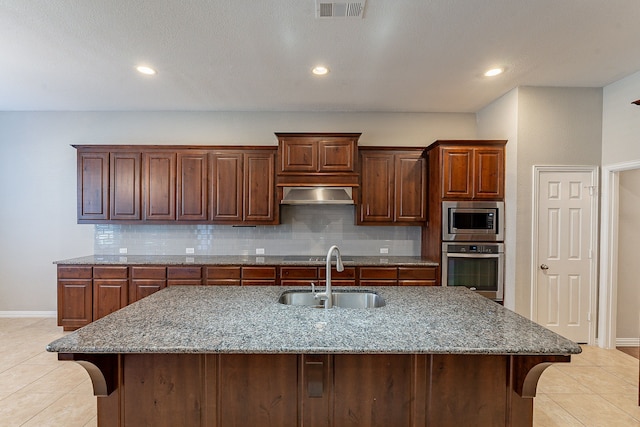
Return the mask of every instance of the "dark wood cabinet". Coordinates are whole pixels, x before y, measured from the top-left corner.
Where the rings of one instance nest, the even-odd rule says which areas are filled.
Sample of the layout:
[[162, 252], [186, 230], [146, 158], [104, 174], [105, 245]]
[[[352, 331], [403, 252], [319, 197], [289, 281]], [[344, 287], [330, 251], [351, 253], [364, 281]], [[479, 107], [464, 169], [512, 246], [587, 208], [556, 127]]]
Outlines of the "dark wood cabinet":
[[203, 273], [203, 266], [169, 266], [167, 269], [167, 286], [186, 285], [202, 285]]
[[424, 153], [428, 163], [428, 200], [427, 225], [422, 228], [422, 234], [421, 257], [440, 262], [442, 238], [442, 202], [446, 200], [504, 200], [505, 152], [506, 140], [440, 140], [435, 142], [426, 149]]
[[73, 330], [88, 324], [93, 321], [93, 315], [92, 311], [93, 303], [92, 266], [58, 266], [57, 271], [57, 276], [58, 280], [57, 287], [57, 307], [58, 325], [63, 327], [64, 331]]
[[93, 268], [93, 319], [94, 321], [103, 317], [124, 307], [128, 304], [128, 266], [97, 266]]
[[178, 151], [177, 156], [176, 191], [177, 207], [177, 221], [193, 221], [206, 222], [208, 218], [208, 153], [205, 151], [192, 151], [182, 152]]
[[109, 219], [114, 220], [141, 220], [141, 155], [139, 152], [114, 152], [110, 154], [110, 186], [109, 190], [110, 198], [110, 214]]
[[443, 146], [441, 150], [442, 166], [442, 190], [441, 199], [446, 200], [466, 200], [479, 199], [500, 200], [504, 198], [504, 147], [496, 147], [454, 146], [453, 147]]
[[302, 172], [323, 173], [354, 173], [356, 164], [357, 140], [359, 136], [349, 135], [321, 134], [277, 134], [280, 141], [280, 152], [279, 173], [298, 173]]
[[212, 155], [212, 215], [211, 219], [214, 223], [239, 225], [246, 224], [277, 224], [279, 220], [279, 211], [276, 204], [275, 189], [275, 150], [257, 150], [247, 149], [245, 150], [216, 150]]
[[166, 287], [166, 267], [162, 266], [132, 266], [130, 269], [130, 274], [131, 278], [129, 288], [129, 303], [133, 303]]
[[151, 221], [159, 220], [162, 221], [171, 221], [176, 219], [176, 152], [152, 151], [143, 152], [143, 163], [144, 171], [143, 178], [144, 200], [144, 220]]
[[242, 277], [241, 286], [266, 286], [277, 285], [277, 268], [273, 266], [255, 267], [251, 266], [245, 267], [243, 266], [241, 272]]
[[208, 285], [239, 286], [241, 283], [241, 267], [237, 266], [210, 266], [205, 268], [205, 284]]
[[363, 146], [360, 150], [360, 196], [358, 224], [397, 225], [422, 225], [426, 219], [427, 199], [426, 161], [422, 156], [422, 149], [372, 149]]
[[109, 210], [109, 151], [99, 151], [89, 150], [78, 153], [77, 162], [77, 217], [79, 223], [95, 221], [108, 220]]

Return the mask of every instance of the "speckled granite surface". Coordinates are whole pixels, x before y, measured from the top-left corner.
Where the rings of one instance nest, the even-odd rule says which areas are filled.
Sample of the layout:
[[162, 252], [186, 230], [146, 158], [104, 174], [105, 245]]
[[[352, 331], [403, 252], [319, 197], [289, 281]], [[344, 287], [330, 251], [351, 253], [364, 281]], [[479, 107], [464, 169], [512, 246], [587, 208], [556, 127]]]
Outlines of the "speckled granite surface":
[[[82, 257], [56, 261], [53, 264], [76, 265], [186, 265], [192, 264], [197, 265], [325, 265], [324, 255], [314, 256], [239, 256], [206, 256], [188, 255], [184, 256], [178, 255], [155, 256], [135, 255], [91, 255]], [[369, 265], [416, 266], [435, 266], [439, 263], [424, 260], [419, 257], [395, 256], [382, 257], [368, 256], [343, 256], [343, 265], [365, 266]]]
[[202, 287], [181, 286], [167, 288], [63, 337], [47, 346], [47, 351], [76, 353], [418, 353], [556, 355], [576, 354], [581, 351], [578, 345], [464, 288], [420, 287], [386, 287], [370, 288], [385, 298], [387, 306], [373, 309], [354, 309], [334, 308], [330, 310], [300, 306], [286, 306], [277, 302], [279, 296], [287, 287]]

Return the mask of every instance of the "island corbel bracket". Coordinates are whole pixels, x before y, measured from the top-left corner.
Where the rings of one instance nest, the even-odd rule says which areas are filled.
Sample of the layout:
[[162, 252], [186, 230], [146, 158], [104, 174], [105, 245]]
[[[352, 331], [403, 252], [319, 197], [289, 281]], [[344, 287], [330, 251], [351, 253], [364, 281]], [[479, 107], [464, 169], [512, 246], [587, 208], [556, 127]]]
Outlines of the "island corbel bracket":
[[539, 356], [512, 356], [513, 387], [516, 393], [523, 398], [532, 398], [536, 396], [536, 390], [539, 378], [545, 369], [555, 363], [563, 362], [568, 363], [572, 357], [568, 356], [548, 356], [543, 355]]
[[107, 396], [117, 389], [118, 379], [118, 354], [96, 354], [74, 353], [58, 353], [58, 360], [65, 361], [67, 360], [74, 361], [82, 366], [88, 373], [91, 379], [95, 396]]

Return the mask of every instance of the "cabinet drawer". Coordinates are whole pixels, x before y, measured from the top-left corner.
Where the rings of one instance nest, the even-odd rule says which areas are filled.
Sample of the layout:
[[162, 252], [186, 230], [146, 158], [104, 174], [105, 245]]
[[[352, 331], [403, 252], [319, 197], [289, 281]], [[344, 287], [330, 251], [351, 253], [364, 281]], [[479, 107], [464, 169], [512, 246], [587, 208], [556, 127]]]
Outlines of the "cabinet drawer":
[[[355, 267], [345, 267], [342, 272], [338, 272], [335, 267], [332, 267], [331, 272], [332, 281], [334, 278], [339, 279], [356, 279], [356, 271]], [[319, 270], [319, 278], [324, 279], [326, 276], [326, 267], [321, 267]]]
[[436, 272], [438, 268], [434, 267], [398, 267], [398, 279], [417, 280], [435, 280], [437, 276]]
[[93, 272], [93, 279], [124, 279], [128, 278], [128, 266], [113, 266], [111, 267], [94, 267]]
[[208, 279], [205, 281], [205, 285], [210, 286], [240, 286], [241, 282], [240, 279]]
[[202, 279], [202, 267], [198, 266], [190, 266], [188, 267], [167, 267], [167, 279]]
[[135, 266], [131, 268], [131, 277], [134, 279], [166, 279], [166, 267], [149, 267]]
[[174, 279], [170, 280], [167, 280], [167, 286], [178, 286], [182, 285], [189, 286], [201, 286], [202, 284], [202, 280], [200, 279]]
[[273, 280], [266, 280], [252, 279], [250, 280], [242, 280], [242, 286], [272, 286], [276, 285], [276, 283], [275, 279]]
[[59, 279], [92, 279], [92, 266], [58, 266], [57, 271]]
[[[345, 279], [339, 280], [341, 279], [335, 280], [332, 276], [332, 286], [356, 286], [356, 282], [355, 279], [351, 280]], [[326, 285], [326, 280], [320, 280], [319, 283], [320, 287], [325, 287]]]
[[206, 277], [208, 280], [215, 279], [240, 279], [241, 275], [241, 267], [223, 266], [217, 266], [215, 267], [206, 267]]
[[400, 280], [398, 281], [398, 285], [403, 286], [437, 286], [438, 284], [436, 280], [432, 280]]
[[[276, 267], [242, 267], [242, 278], [245, 279], [276, 279]], [[245, 283], [243, 279], [243, 284]]]
[[360, 279], [397, 279], [397, 268], [393, 267], [360, 267]]
[[382, 286], [395, 286], [398, 284], [397, 280], [385, 280], [367, 279], [363, 279], [365, 280], [360, 280], [360, 285], [361, 287]]
[[318, 276], [318, 269], [315, 267], [280, 267], [280, 275], [281, 279], [316, 279]]

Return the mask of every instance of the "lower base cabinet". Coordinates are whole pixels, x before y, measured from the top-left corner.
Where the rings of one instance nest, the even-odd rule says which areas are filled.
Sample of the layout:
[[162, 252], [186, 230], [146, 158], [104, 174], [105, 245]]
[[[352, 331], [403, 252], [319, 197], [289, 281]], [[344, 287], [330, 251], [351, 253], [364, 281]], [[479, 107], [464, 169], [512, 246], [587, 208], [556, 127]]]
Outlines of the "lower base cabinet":
[[61, 359], [91, 362], [82, 364], [91, 375], [98, 400], [98, 423], [101, 427], [130, 426], [231, 426], [294, 427], [303, 426], [326, 427], [360, 426], [364, 427], [463, 426], [533, 426], [533, 399], [539, 376], [553, 362], [570, 362], [570, 356], [453, 355], [449, 354], [134, 354], [105, 355], [61, 354]]

